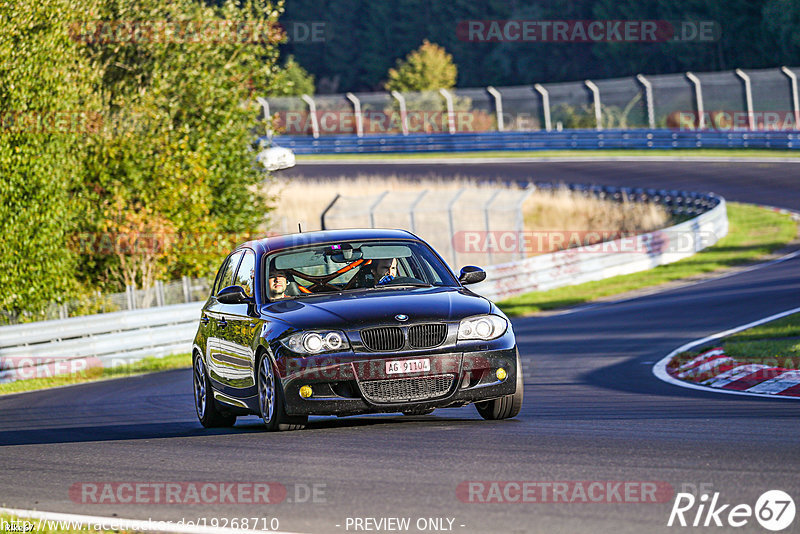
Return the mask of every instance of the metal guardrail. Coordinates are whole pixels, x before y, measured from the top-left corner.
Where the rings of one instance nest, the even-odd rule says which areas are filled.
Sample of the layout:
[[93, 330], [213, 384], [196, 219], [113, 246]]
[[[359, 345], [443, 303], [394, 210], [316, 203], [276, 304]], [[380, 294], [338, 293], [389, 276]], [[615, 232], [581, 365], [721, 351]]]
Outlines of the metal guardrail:
[[[0, 382], [58, 374], [98, 366], [110, 367], [135, 361], [146, 356], [162, 356], [189, 351], [195, 334], [202, 302], [192, 303], [0, 327]], [[493, 299], [505, 298], [525, 291], [542, 290], [639, 271], [687, 257], [695, 252], [712, 244], [727, 233], [728, 226], [724, 199], [715, 195], [677, 191], [574, 185], [568, 186], [575, 192], [621, 201], [626, 200], [658, 202], [668, 207], [673, 214], [693, 218], [668, 228], [634, 237], [634, 253], [607, 252], [602, 254], [580, 247], [487, 267], [487, 281], [470, 287], [476, 292]], [[678, 241], [687, 237], [697, 246], [672, 251]], [[561, 184], [535, 183], [536, 188], [561, 187]]]
[[550, 131], [462, 133], [450, 134], [380, 135], [340, 135], [315, 138], [310, 136], [282, 136], [275, 138], [280, 145], [291, 149], [298, 154], [405, 153], [437, 152], [441, 151], [466, 152], [497, 150], [631, 149], [648, 149], [745, 148], [800, 149], [800, 131], [743, 131], [729, 132], [699, 131], [678, 131], [667, 129], [650, 130], [573, 130], [558, 132]]
[[[486, 267], [487, 280], [470, 288], [474, 291], [493, 300], [500, 300], [531, 291], [542, 291], [642, 271], [686, 258], [712, 245], [728, 233], [728, 223], [725, 200], [720, 196], [680, 191], [575, 185], [570, 185], [571, 189], [604, 198], [618, 199], [627, 198], [661, 203], [675, 215], [693, 216], [688, 220], [661, 230], [595, 245], [572, 248], [508, 263]], [[541, 190], [553, 184], [536, 184]]]
[[98, 366], [111, 367], [140, 359], [146, 356], [164, 356], [177, 353], [188, 352], [197, 328], [202, 302], [189, 303], [148, 309], [118, 312], [9, 326], [0, 328], [0, 382], [12, 381], [21, 378], [43, 377], [58, 374], [59, 370], [78, 370]]

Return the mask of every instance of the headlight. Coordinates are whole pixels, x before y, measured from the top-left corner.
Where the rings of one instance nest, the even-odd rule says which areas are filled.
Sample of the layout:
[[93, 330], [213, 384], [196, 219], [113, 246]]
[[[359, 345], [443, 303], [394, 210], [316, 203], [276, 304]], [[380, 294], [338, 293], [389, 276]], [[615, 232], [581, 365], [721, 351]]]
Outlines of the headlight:
[[283, 346], [296, 353], [303, 354], [319, 354], [321, 353], [345, 350], [349, 348], [349, 344], [342, 332], [338, 331], [325, 331], [321, 332], [298, 332], [280, 340], [280, 342]]
[[502, 317], [495, 315], [480, 315], [463, 319], [459, 325], [458, 336], [458, 340], [467, 340], [471, 339], [484, 340], [489, 340], [497, 338], [504, 334], [507, 329], [507, 321]]

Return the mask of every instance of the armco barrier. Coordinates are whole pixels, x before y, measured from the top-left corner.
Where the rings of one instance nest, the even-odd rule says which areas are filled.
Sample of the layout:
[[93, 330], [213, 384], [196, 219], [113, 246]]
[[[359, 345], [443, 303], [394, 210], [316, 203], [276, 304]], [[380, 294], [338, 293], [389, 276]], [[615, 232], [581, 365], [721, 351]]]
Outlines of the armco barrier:
[[[57, 374], [101, 365], [106, 367], [137, 360], [147, 356], [162, 356], [190, 351], [203, 302], [184, 304], [0, 327], [0, 382]], [[568, 186], [575, 192], [609, 199], [659, 202], [668, 207], [673, 214], [693, 218], [669, 228], [635, 237], [634, 251], [595, 252], [583, 247], [538, 256], [515, 262], [487, 267], [487, 280], [470, 288], [492, 299], [504, 298], [527, 291], [542, 290], [639, 271], [687, 257], [696, 251], [712, 244], [727, 233], [728, 225], [724, 199], [711, 194], [671, 191], [578, 185]], [[537, 183], [536, 188], [560, 187], [559, 184]], [[688, 240], [692, 247], [679, 242]]]
[[274, 138], [278, 144], [291, 149], [298, 154], [397, 153], [412, 153], [440, 151], [468, 152], [494, 150], [552, 150], [575, 149], [684, 149], [707, 148], [747, 148], [800, 149], [800, 131], [679, 131], [667, 129], [617, 130], [598, 130], [533, 131], [525, 132], [444, 133], [403, 135], [397, 134], [357, 136], [353, 135], [307, 136], [281, 136]]
[[196, 333], [202, 302], [191, 303], [140, 310], [118, 312], [9, 326], [0, 328], [0, 382], [12, 381], [19, 378], [43, 377], [58, 374], [59, 370], [78, 370], [97, 365], [110, 366], [119, 363], [134, 361], [146, 356], [162, 356], [190, 351], [192, 341]]
[[[493, 300], [499, 300], [535, 290], [542, 291], [641, 271], [683, 259], [715, 243], [728, 233], [728, 223], [725, 200], [713, 194], [571, 185], [571, 189], [599, 196], [619, 199], [623, 197], [654, 201], [664, 204], [674, 215], [692, 215], [691, 219], [664, 229], [630, 238], [625, 238], [598, 245], [578, 247], [532, 257], [523, 260], [487, 267], [487, 280], [470, 288], [475, 292]], [[539, 188], [553, 186], [550, 184], [536, 184]]]

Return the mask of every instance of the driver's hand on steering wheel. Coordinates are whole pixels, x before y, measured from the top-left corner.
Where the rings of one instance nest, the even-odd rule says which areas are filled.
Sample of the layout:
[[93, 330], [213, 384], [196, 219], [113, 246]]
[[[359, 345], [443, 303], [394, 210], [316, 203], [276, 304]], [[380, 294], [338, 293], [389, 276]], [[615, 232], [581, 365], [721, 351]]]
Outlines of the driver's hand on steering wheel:
[[383, 285], [388, 283], [392, 281], [394, 278], [392, 275], [388, 274], [384, 276], [377, 282], [377, 285]]

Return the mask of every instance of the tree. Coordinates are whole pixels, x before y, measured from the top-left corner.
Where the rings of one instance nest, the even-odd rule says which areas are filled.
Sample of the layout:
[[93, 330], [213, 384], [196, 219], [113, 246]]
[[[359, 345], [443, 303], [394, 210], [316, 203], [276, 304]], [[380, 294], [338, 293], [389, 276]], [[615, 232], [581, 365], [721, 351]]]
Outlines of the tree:
[[452, 55], [448, 54], [442, 47], [425, 40], [419, 48], [408, 55], [404, 61], [398, 60], [397, 67], [389, 70], [387, 83], [385, 85], [386, 90], [390, 91], [394, 90], [402, 92], [417, 91], [426, 91], [451, 88], [455, 85], [457, 74], [457, 68], [453, 61]]
[[0, 0], [0, 17], [3, 27], [0, 33], [0, 221], [0, 310], [16, 319], [20, 313], [40, 310], [49, 302], [67, 299], [76, 293], [76, 251], [67, 246], [68, 236], [81, 210], [71, 192], [79, 186], [83, 142], [96, 126], [93, 111], [95, 101], [91, 90], [96, 79], [77, 43], [70, 38], [68, 21], [83, 8], [81, 0], [49, 0], [45, 2], [21, 3], [11, 0]]
[[271, 82], [271, 88], [266, 92], [271, 96], [299, 96], [304, 94], [313, 95], [315, 91], [314, 76], [310, 74], [295, 60], [294, 56], [289, 55], [281, 69], [277, 71]]

